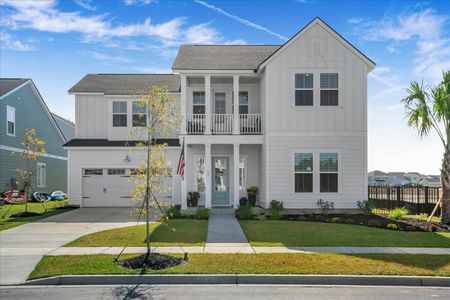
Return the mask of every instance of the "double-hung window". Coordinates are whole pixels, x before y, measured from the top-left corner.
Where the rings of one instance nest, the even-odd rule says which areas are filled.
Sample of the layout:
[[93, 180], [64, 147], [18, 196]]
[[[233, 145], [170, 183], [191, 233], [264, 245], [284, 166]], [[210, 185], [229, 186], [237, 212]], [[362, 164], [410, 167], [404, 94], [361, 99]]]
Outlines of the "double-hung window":
[[320, 193], [338, 193], [338, 153], [320, 153]]
[[135, 127], [145, 127], [147, 122], [147, 113], [146, 106], [145, 104], [138, 101], [133, 101], [132, 106], [132, 126]]
[[15, 124], [15, 109], [14, 107], [6, 106], [7, 110], [7, 125], [6, 123], [7, 129], [7, 135], [14, 136], [15, 136], [15, 129], [16, 131]]
[[338, 106], [339, 103], [338, 98], [339, 91], [338, 90], [338, 73], [320, 73], [320, 106]]
[[248, 92], [246, 91], [243, 91], [239, 92], [239, 114], [248, 114], [249, 112], [249, 99]]
[[313, 153], [295, 153], [294, 166], [295, 193], [313, 193]]
[[113, 101], [113, 127], [127, 127], [127, 102], [125, 101]]
[[205, 92], [196, 91], [194, 92], [193, 93], [193, 114], [205, 114]]
[[313, 73], [296, 73], [295, 76], [295, 106], [313, 106], [314, 100], [313, 101], [314, 95], [314, 77]]
[[37, 162], [37, 169], [36, 173], [37, 177], [37, 187], [40, 188], [45, 188], [46, 186], [46, 165], [45, 163]]

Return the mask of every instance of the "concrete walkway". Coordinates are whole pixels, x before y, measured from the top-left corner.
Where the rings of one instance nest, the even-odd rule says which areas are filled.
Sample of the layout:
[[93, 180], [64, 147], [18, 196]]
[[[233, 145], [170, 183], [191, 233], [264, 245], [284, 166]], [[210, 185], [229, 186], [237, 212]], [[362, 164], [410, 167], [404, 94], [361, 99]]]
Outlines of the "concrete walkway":
[[69, 242], [82, 236], [95, 232], [109, 229], [136, 225], [136, 217], [131, 215], [131, 209], [123, 208], [81, 208], [57, 215], [0, 232], [0, 285], [9, 284], [18, 284], [23, 283], [43, 256], [63, 246]]
[[[365, 254], [369, 253], [380, 254], [407, 254], [450, 255], [450, 248], [428, 248], [406, 247], [255, 247], [247, 246], [251, 249], [242, 250], [242, 245], [233, 246], [229, 245], [211, 247], [195, 246], [182, 247], [178, 246], [166, 247], [152, 247], [152, 250], [159, 253], [250, 253], [254, 254], [265, 253], [294, 253], [301, 254], [324, 253], [357, 254]], [[10, 257], [22, 257], [33, 256], [37, 254], [50, 256], [73, 255], [108, 254], [114, 255], [119, 254], [123, 247], [61, 247], [59, 248], [40, 248], [33, 250], [29, 248], [2, 248], [0, 254]], [[127, 247], [123, 253], [146, 253], [146, 247]]]
[[206, 244], [204, 248], [204, 252], [211, 253], [226, 253], [230, 252], [235, 253], [254, 253], [254, 252], [247, 239], [241, 227], [234, 214], [234, 211], [230, 209], [211, 209], [208, 224], [208, 230]]

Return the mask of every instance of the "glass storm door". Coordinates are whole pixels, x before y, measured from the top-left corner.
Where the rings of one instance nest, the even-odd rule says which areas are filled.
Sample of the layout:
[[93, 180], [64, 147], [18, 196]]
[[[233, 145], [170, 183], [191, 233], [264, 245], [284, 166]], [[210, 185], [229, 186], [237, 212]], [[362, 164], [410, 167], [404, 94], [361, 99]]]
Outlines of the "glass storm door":
[[229, 205], [229, 163], [228, 158], [218, 157], [213, 157], [212, 162], [213, 177], [212, 198], [212, 205]]

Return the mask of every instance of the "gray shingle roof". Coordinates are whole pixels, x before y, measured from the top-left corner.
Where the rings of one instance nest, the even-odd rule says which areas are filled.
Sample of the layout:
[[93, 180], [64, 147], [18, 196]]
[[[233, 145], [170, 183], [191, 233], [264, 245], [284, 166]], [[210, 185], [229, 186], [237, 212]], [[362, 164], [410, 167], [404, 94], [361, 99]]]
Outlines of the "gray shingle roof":
[[70, 89], [69, 88], [69, 93], [85, 92], [99, 92], [111, 95], [129, 95], [146, 92], [153, 86], [167, 86], [170, 93], [171, 92], [178, 92], [180, 89], [180, 79], [178, 75], [174, 74], [88, 74]]
[[0, 78], [0, 96], [2, 96], [19, 86], [26, 82], [30, 80], [31, 79], [19, 78]]
[[180, 48], [172, 68], [174, 70], [256, 70], [261, 63], [282, 46], [278, 45], [183, 45]]

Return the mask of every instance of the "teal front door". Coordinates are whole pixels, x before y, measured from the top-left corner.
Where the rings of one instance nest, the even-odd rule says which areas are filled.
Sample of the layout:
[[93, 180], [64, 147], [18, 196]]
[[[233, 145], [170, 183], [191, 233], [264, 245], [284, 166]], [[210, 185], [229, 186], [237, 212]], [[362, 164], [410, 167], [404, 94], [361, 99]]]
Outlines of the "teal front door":
[[213, 177], [212, 184], [213, 184], [212, 189], [212, 205], [218, 206], [223, 205], [229, 206], [229, 162], [228, 158], [222, 157], [213, 157], [212, 162]]

